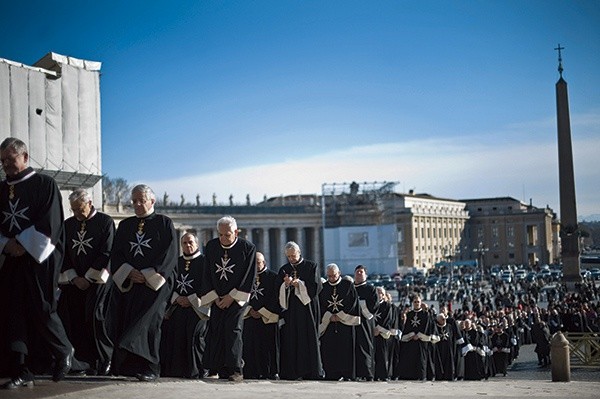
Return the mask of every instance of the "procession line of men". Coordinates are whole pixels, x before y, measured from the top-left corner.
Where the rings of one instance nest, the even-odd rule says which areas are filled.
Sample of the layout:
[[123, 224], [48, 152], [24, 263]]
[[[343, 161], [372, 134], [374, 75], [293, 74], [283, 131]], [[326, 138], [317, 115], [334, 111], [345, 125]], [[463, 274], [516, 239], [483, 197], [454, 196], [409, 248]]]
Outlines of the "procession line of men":
[[[132, 376], [141, 381], [153, 381], [160, 376], [188, 378], [220, 378], [239, 383], [245, 378], [332, 380], [445, 379], [480, 379], [489, 376], [490, 340], [466, 320], [463, 330], [443, 312], [435, 316], [422, 307], [420, 296], [413, 297], [413, 308], [406, 313], [387, 300], [385, 290], [366, 284], [367, 268], [358, 264], [353, 279], [342, 278], [337, 264], [326, 265], [326, 279], [322, 279], [317, 263], [303, 258], [299, 245], [289, 241], [283, 249], [288, 261], [277, 273], [267, 268], [264, 257], [252, 243], [238, 236], [237, 221], [229, 215], [217, 220], [218, 237], [208, 241], [202, 254], [197, 237], [189, 232], [180, 237], [183, 255], [179, 257], [179, 243], [172, 219], [154, 212], [156, 197], [151, 188], [140, 183], [131, 190], [131, 201], [135, 215], [122, 220], [117, 229], [111, 217], [96, 210], [88, 193], [79, 188], [68, 197], [73, 216], [64, 221], [59, 189], [53, 179], [29, 168], [27, 147], [20, 139], [7, 138], [0, 146], [1, 162], [7, 177], [0, 185], [0, 205], [4, 218], [0, 225], [0, 294], [0, 323], [10, 326], [0, 338], [2, 355], [11, 378], [2, 388], [13, 389], [34, 384], [34, 373], [50, 370], [56, 382], [70, 372]], [[492, 339], [496, 355], [511, 352], [506, 337]], [[506, 374], [506, 359], [495, 367]]]

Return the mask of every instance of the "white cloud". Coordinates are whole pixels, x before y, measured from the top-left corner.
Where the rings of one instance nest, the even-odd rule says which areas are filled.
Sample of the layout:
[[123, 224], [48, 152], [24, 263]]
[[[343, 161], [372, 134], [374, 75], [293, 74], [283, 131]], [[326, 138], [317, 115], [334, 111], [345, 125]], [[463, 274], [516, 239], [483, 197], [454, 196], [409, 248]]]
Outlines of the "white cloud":
[[[454, 199], [509, 196], [529, 202], [530, 197], [536, 206], [550, 205], [555, 211], [559, 212], [558, 157], [556, 144], [553, 137], [544, 142], [510, 143], [476, 143], [473, 138], [428, 139], [394, 143], [359, 146], [328, 151], [314, 156], [280, 162], [174, 179], [147, 182], [155, 191], [160, 199], [166, 190], [172, 201], [179, 201], [181, 193], [188, 202], [194, 203], [196, 195], [200, 194], [202, 203], [210, 203], [214, 192], [217, 196], [217, 203], [227, 204], [232, 193], [235, 204], [243, 204], [248, 193], [253, 203], [260, 201], [265, 196], [304, 194], [320, 194], [322, 183], [398, 181], [397, 192], [406, 192], [413, 187], [417, 193], [426, 192], [435, 196]], [[600, 182], [599, 137], [588, 137], [574, 142], [576, 181], [579, 175], [584, 176], [583, 180]], [[583, 215], [600, 212], [597, 188], [589, 185], [576, 187], [577, 199], [585, 199], [584, 203], [578, 202], [578, 214]]]

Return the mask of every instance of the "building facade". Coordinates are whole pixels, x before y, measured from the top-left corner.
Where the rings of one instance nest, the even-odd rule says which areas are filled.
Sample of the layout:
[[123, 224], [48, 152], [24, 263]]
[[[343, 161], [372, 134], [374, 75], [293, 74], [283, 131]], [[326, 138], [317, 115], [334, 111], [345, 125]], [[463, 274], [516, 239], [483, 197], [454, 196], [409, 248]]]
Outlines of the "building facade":
[[556, 218], [551, 208], [538, 208], [509, 197], [499, 198], [491, 198], [463, 200], [470, 218], [465, 235], [466, 243], [474, 251], [482, 247], [486, 250], [484, 254], [486, 265], [498, 264], [537, 265], [550, 264], [556, 261], [558, 232]]

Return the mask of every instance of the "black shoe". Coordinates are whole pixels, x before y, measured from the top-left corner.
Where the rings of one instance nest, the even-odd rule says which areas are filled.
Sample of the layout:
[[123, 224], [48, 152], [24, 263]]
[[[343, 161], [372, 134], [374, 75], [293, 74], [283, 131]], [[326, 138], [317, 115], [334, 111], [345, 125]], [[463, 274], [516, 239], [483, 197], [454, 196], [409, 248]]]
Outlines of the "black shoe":
[[6, 390], [10, 390], [15, 389], [22, 387], [33, 387], [34, 383], [34, 381], [33, 376], [20, 376], [15, 378], [14, 378], [5, 383], [1, 385], [0, 389]]
[[270, 380], [279, 380], [280, 378], [278, 374], [271, 374], [273, 375], [269, 375], [268, 378]]
[[153, 382], [157, 379], [157, 375], [153, 373], [139, 373], [134, 376], [140, 381], [143, 382]]
[[71, 369], [74, 355], [74, 348], [71, 348], [69, 354], [62, 358], [57, 360], [54, 367], [53, 372], [52, 380], [56, 382], [60, 381], [60, 380], [64, 379]]
[[100, 376], [106, 376], [110, 375], [111, 363], [112, 362], [108, 361], [106, 362], [100, 362], [97, 371], [97, 375]]

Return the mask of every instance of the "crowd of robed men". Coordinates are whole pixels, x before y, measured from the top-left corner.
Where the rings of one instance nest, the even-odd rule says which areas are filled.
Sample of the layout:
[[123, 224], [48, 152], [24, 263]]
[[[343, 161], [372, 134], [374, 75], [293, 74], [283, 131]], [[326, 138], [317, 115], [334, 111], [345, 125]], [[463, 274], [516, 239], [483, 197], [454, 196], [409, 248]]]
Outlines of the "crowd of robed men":
[[437, 315], [424, 307], [418, 294], [413, 296], [411, 310], [395, 306], [382, 288], [366, 284], [367, 268], [358, 264], [353, 279], [343, 278], [337, 265], [326, 265], [326, 278], [322, 278], [317, 264], [303, 257], [299, 245], [289, 241], [283, 249], [288, 262], [276, 271], [267, 267], [264, 257], [251, 242], [239, 236], [236, 219], [227, 215], [217, 221], [218, 237], [207, 242], [202, 252], [196, 235], [187, 232], [179, 239], [171, 219], [154, 211], [155, 196], [150, 186], [138, 185], [131, 190], [131, 202], [135, 215], [120, 222], [117, 230], [111, 217], [97, 210], [87, 190], [77, 188], [68, 197], [73, 216], [64, 220], [61, 195], [55, 180], [29, 167], [27, 146], [16, 138], [7, 138], [0, 146], [1, 163], [7, 178], [0, 183], [0, 207], [4, 216], [0, 226], [0, 324], [7, 327], [0, 332], [0, 371], [11, 378], [1, 388], [13, 389], [34, 384], [35, 375], [49, 373], [56, 382], [70, 373], [132, 376], [141, 381], [153, 381], [160, 376], [188, 378], [220, 378], [239, 383], [245, 379], [328, 380], [451, 379], [479, 379], [503, 372], [515, 356], [516, 337], [511, 334], [511, 326], [502, 324], [491, 334], [468, 318], [457, 322], [442, 309]]

